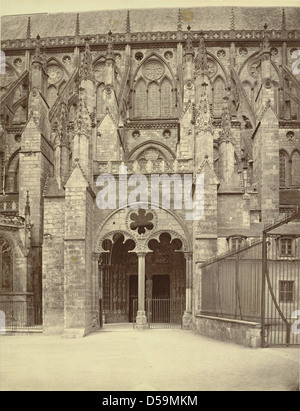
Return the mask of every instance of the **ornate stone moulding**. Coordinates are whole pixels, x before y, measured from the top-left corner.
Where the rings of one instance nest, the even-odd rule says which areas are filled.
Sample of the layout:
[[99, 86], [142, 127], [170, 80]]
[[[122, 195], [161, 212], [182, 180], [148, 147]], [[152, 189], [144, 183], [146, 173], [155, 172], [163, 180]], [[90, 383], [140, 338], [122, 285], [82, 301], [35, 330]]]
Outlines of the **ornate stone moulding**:
[[[114, 33], [113, 41], [116, 46], [121, 45], [125, 46], [126, 43], [135, 43], [139, 48], [142, 45], [149, 45], [163, 47], [168, 47], [175, 43], [185, 41], [187, 37], [187, 32], [177, 31], [169, 31], [165, 32], [141, 32], [131, 33], [129, 36], [124, 33]], [[215, 30], [211, 31], [203, 31], [204, 40], [209, 43], [213, 42], [218, 45], [219, 41], [252, 42], [259, 43], [265, 34], [264, 30], [238, 30], [234, 31], [230, 30]], [[56, 47], [63, 48], [73, 46], [83, 46], [85, 41], [86, 35], [80, 36], [70, 36], [48, 37], [40, 39], [43, 47]], [[3, 50], [14, 49], [33, 49], [35, 46], [35, 39], [8, 39], [1, 42], [1, 47]], [[270, 30], [268, 33], [270, 40], [276, 41], [285, 40], [292, 43], [300, 39], [300, 30], [294, 30], [282, 31], [280, 30]], [[108, 34], [96, 34], [91, 37], [91, 47], [97, 45], [106, 45], [108, 38]], [[199, 31], [191, 31], [195, 43], [199, 41]]]
[[150, 122], [146, 122], [140, 121], [127, 123], [123, 126], [126, 128], [131, 129], [145, 130], [152, 129], [161, 129], [165, 130], [172, 129], [176, 129], [178, 128], [178, 124], [177, 120], [175, 120], [177, 121], [165, 123], [167, 122], [154, 122], [156, 121]]

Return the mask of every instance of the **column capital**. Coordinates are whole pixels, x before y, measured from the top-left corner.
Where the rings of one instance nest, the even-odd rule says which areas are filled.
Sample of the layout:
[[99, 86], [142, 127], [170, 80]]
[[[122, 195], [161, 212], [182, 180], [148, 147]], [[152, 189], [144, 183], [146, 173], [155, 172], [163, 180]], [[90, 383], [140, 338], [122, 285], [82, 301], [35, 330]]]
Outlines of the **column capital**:
[[97, 253], [93, 252], [92, 255], [92, 260], [94, 261], [98, 261], [100, 258], [100, 253]]
[[193, 257], [193, 253], [191, 252], [184, 252], [184, 258], [187, 260], [191, 260]]
[[139, 251], [135, 253], [138, 255], [136, 256], [141, 257], [145, 257], [147, 253], [147, 251]]

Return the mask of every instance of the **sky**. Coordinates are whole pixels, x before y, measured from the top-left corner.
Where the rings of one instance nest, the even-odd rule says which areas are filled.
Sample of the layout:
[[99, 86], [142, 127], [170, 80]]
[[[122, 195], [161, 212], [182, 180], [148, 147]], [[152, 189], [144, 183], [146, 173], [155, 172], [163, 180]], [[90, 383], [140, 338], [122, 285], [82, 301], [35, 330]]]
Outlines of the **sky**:
[[280, 6], [278, 7], [300, 6], [300, 0], [243, 0], [182, 0], [95, 0], [0, 0], [0, 15], [28, 14], [48, 12], [51, 13], [60, 12], [81, 11], [115, 9], [148, 8], [165, 7], [185, 8], [207, 6], [247, 6], [258, 7], [260, 6], [269, 7]]

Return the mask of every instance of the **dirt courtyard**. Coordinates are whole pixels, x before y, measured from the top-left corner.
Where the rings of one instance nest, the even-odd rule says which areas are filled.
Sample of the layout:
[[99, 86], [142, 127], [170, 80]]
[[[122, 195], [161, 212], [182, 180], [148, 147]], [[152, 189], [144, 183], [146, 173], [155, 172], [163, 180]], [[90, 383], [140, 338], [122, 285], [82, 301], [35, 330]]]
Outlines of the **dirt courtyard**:
[[11, 336], [0, 336], [0, 391], [58, 391], [62, 390], [77, 391], [232, 391], [299, 391], [299, 348], [282, 348], [250, 349], [209, 339], [195, 334], [191, 331], [175, 330], [157, 330], [135, 331], [128, 325], [121, 326], [106, 326], [104, 331], [92, 334], [83, 339], [66, 340], [59, 337], [49, 337], [41, 335]]

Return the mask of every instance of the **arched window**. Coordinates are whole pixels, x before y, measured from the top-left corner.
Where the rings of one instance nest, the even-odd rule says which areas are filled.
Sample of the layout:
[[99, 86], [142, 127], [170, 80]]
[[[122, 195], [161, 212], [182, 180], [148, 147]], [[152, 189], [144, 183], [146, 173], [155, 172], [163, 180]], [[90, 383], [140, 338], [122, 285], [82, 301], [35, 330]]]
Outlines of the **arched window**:
[[98, 119], [101, 118], [104, 112], [103, 108], [104, 102], [103, 95], [105, 86], [104, 84], [100, 84], [97, 89], [97, 117]]
[[18, 162], [15, 170], [14, 179], [14, 192], [19, 192], [19, 160]]
[[172, 116], [172, 86], [169, 80], [165, 78], [162, 83], [161, 86], [161, 116], [164, 117]]
[[214, 170], [217, 176], [219, 175], [219, 150], [217, 146], [214, 146], [213, 151], [214, 166]]
[[26, 122], [26, 109], [21, 106], [19, 106], [15, 113], [15, 114], [13, 118], [13, 123], [16, 124], [22, 123]]
[[158, 84], [154, 82], [153, 82], [149, 84], [148, 93], [148, 116], [151, 117], [156, 118], [160, 117], [160, 92]]
[[295, 186], [300, 187], [300, 153], [297, 151], [295, 151], [292, 156], [292, 186]]
[[49, 107], [52, 107], [56, 100], [58, 94], [56, 89], [55, 86], [50, 86], [47, 91], [47, 100]]
[[223, 99], [225, 95], [225, 85], [223, 80], [219, 77], [218, 77], [214, 83], [213, 90], [213, 112], [214, 116], [221, 117], [222, 113], [223, 105]]
[[136, 116], [139, 117], [146, 117], [147, 115], [147, 95], [146, 86], [145, 82], [141, 79], [140, 79], [137, 84], [135, 91], [135, 108]]
[[0, 234], [0, 290], [5, 291], [11, 291], [12, 289], [12, 281], [13, 265], [13, 261], [12, 250], [10, 245], [6, 239], [2, 236]]
[[288, 168], [288, 157], [286, 153], [282, 151], [279, 155], [279, 183], [281, 188], [287, 187]]

